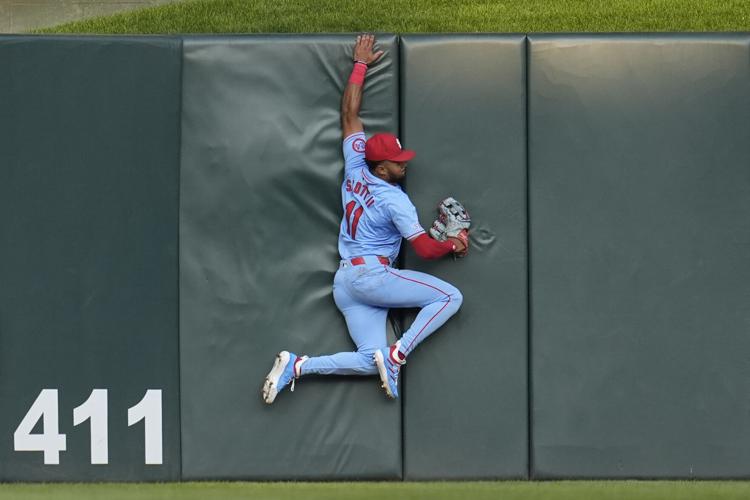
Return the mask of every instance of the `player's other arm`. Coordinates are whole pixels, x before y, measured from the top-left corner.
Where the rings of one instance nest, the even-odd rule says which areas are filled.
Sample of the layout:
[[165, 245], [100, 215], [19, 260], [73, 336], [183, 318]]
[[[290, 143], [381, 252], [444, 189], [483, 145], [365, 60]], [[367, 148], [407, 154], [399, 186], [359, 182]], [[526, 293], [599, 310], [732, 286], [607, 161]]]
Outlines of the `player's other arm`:
[[341, 120], [343, 139], [355, 133], [363, 131], [363, 125], [359, 115], [362, 99], [364, 79], [368, 65], [373, 63], [381, 57], [383, 51], [373, 52], [375, 37], [371, 33], [357, 36], [353, 54], [354, 67], [343, 94], [341, 106]]
[[429, 260], [437, 259], [451, 253], [460, 253], [465, 250], [465, 246], [463, 242], [459, 241], [455, 238], [449, 238], [445, 241], [438, 241], [430, 237], [427, 234], [423, 233], [413, 238], [408, 240], [419, 257]]
[[458, 253], [462, 251], [463, 247], [457, 242], [450, 239], [443, 241], [438, 241], [428, 236], [419, 221], [416, 209], [404, 194], [390, 201], [387, 206], [392, 220], [394, 224], [403, 237], [410, 243], [419, 257], [430, 260], [439, 258], [453, 252]]

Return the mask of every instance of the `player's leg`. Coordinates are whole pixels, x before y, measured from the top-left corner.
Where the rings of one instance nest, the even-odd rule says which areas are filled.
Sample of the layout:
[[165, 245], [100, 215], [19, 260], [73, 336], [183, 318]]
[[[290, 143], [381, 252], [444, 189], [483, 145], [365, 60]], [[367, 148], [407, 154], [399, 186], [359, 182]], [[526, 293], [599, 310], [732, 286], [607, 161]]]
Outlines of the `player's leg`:
[[387, 395], [393, 398], [398, 398], [398, 380], [401, 366], [406, 362], [406, 356], [421, 342], [446, 322], [461, 307], [463, 297], [457, 288], [431, 275], [414, 271], [393, 269], [384, 267], [381, 276], [381, 286], [359, 291], [363, 296], [357, 298], [381, 307], [417, 307], [421, 309], [412, 325], [394, 345], [385, 347], [376, 351], [373, 357], [384, 389]]
[[373, 359], [373, 355], [375, 351], [387, 345], [386, 334], [386, 325], [388, 309], [360, 304], [353, 304], [341, 310], [345, 317], [350, 336], [357, 346], [357, 352], [342, 352], [330, 355], [311, 357], [301, 365], [301, 375], [315, 374], [358, 375], [374, 375], [377, 371]]
[[265, 380], [262, 392], [264, 401], [269, 404], [273, 403], [277, 395], [289, 384], [294, 389], [294, 380], [304, 374], [371, 375], [377, 373], [373, 356], [377, 350], [387, 346], [386, 333], [386, 325], [388, 309], [364, 304], [354, 299], [348, 291], [350, 287], [344, 285], [338, 272], [334, 285], [334, 300], [345, 317], [350, 335], [357, 347], [357, 352], [345, 352], [309, 358], [305, 356], [301, 357], [284, 350], [278, 354], [271, 370]]
[[352, 278], [361, 275], [348, 268], [339, 271], [335, 277], [333, 292], [335, 303], [344, 316], [348, 327], [349, 333], [357, 348], [357, 352], [343, 352], [330, 355], [310, 358], [301, 365], [301, 375], [312, 374], [371, 375], [376, 373], [373, 357], [375, 351], [387, 345], [386, 334], [386, 325], [388, 309], [361, 303], [352, 296], [351, 292], [352, 288], [351, 284]]
[[418, 345], [441, 326], [460, 309], [463, 299], [462, 295], [456, 287], [440, 279], [428, 274], [409, 270], [399, 270], [391, 268], [384, 268], [385, 276], [382, 287], [368, 292], [369, 302], [380, 307], [393, 308], [416, 307], [422, 308], [410, 328], [403, 335], [400, 341], [400, 352], [406, 357]]

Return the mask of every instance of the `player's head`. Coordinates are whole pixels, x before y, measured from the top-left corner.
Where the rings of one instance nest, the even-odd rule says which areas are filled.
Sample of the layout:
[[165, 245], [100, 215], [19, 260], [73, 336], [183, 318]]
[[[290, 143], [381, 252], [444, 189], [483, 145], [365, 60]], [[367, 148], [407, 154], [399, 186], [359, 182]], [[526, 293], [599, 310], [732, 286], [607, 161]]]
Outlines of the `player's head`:
[[397, 137], [394, 135], [386, 133], [379, 133], [374, 135], [366, 142], [365, 149], [365, 157], [370, 171], [375, 175], [389, 183], [397, 183], [405, 177], [406, 173], [406, 165], [415, 155], [415, 151], [403, 149]]

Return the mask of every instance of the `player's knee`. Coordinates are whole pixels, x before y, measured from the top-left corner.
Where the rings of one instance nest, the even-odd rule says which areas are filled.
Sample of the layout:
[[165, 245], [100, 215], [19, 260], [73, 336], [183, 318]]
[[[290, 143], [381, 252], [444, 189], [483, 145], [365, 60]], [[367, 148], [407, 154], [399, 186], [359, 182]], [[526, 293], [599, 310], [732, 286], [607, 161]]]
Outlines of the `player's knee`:
[[454, 286], [446, 283], [442, 290], [444, 295], [440, 302], [445, 302], [445, 309], [448, 314], [453, 315], [457, 312], [464, 300], [464, 297], [460, 290]]
[[455, 287], [451, 287], [447, 292], [447, 304], [451, 311], [451, 315], [458, 311], [462, 304], [463, 300], [463, 296], [461, 292]]
[[457, 289], [455, 289], [455, 291], [453, 295], [453, 299], [452, 299], [455, 303], [456, 310], [460, 308], [463, 302], [463, 296], [461, 292]]
[[356, 352], [365, 359], [365, 358], [368, 359], [374, 363], [373, 358], [374, 355], [378, 348], [372, 347], [359, 347]]
[[443, 294], [440, 297], [436, 298], [436, 302], [444, 303], [442, 311], [451, 315], [455, 314], [459, 309], [463, 301], [463, 296], [459, 290], [451, 285], [445, 284], [441, 290]]
[[442, 289], [443, 293], [447, 294], [446, 300], [454, 303], [458, 305], [462, 304], [463, 298], [462, 293], [453, 285], [446, 284]]

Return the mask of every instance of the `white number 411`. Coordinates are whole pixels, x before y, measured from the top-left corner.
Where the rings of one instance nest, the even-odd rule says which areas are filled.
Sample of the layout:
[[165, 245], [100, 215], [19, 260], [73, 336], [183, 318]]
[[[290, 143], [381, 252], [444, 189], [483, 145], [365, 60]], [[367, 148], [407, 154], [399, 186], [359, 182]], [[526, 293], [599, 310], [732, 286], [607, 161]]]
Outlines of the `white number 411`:
[[[66, 435], [59, 433], [58, 389], [43, 389], [18, 426], [14, 434], [14, 451], [40, 451], [44, 453], [44, 464], [59, 464], [60, 451], [66, 451]], [[77, 426], [90, 420], [90, 448], [91, 464], [109, 464], [108, 443], [108, 398], [106, 389], [94, 389], [87, 400], [73, 410], [73, 425]], [[139, 403], [128, 409], [128, 427], [144, 420], [145, 430], [145, 464], [162, 464], [162, 403], [161, 390], [149, 389]], [[42, 434], [32, 434], [32, 431], [41, 418], [42, 422]]]

